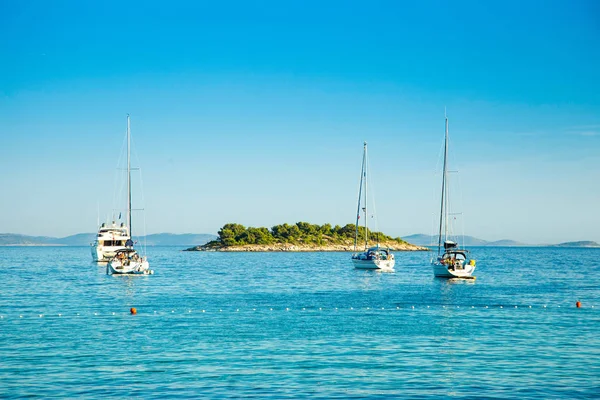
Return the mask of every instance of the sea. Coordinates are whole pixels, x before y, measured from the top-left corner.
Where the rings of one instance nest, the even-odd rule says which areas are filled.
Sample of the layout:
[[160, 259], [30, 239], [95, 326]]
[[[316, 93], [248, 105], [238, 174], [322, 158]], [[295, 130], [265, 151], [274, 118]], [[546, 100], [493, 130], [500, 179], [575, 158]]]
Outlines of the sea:
[[108, 276], [104, 265], [92, 263], [89, 247], [0, 247], [0, 398], [129, 398], [152, 399], [175, 398], [306, 398], [315, 399], [412, 398], [501, 399], [600, 398], [600, 249], [536, 247], [475, 247], [470, 249], [477, 262], [476, 281], [434, 279], [428, 252], [397, 252], [394, 274], [353, 269], [349, 253], [335, 252], [285, 253], [253, 253], [187, 252], [178, 247], [147, 247], [147, 253], [154, 276]]

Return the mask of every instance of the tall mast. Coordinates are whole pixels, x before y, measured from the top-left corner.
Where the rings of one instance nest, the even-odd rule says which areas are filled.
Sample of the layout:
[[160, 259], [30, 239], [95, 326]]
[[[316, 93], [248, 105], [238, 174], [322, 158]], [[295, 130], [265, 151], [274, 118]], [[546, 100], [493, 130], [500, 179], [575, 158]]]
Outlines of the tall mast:
[[444, 241], [448, 240], [448, 181], [447, 183], [448, 177], [447, 164], [448, 144], [449, 140], [448, 139], [448, 119], [446, 115], [445, 133], [445, 137], [444, 160], [444, 179], [445, 183], [444, 187], [445, 189], [445, 193], [444, 214], [445, 218], [444, 227]]
[[364, 178], [365, 186], [364, 199], [365, 205], [364, 209], [365, 223], [365, 251], [368, 247], [368, 209], [367, 205], [368, 199], [368, 181], [367, 176], [368, 164], [367, 147], [367, 143], [365, 140], [364, 145]]
[[442, 229], [444, 236], [444, 241], [448, 240], [447, 239], [448, 224], [447, 217], [447, 208], [445, 203], [447, 191], [446, 183], [447, 175], [447, 163], [448, 141], [448, 119], [445, 113], [445, 138], [444, 147], [443, 170], [440, 211], [439, 237], [438, 238], [438, 256], [441, 252], [442, 240]]
[[355, 233], [354, 250], [356, 253], [359, 225], [360, 211], [363, 183], [366, 179], [366, 147], [368, 143], [364, 142], [363, 158], [362, 162], [361, 171], [361, 176], [359, 188], [358, 200], [357, 211], [357, 215], [355, 227]]
[[128, 203], [127, 218], [129, 234], [130, 238], [132, 238], [132, 220], [131, 203], [132, 205], [131, 198], [131, 177], [130, 154], [130, 117], [128, 113], [127, 118], [127, 181], [128, 199]]

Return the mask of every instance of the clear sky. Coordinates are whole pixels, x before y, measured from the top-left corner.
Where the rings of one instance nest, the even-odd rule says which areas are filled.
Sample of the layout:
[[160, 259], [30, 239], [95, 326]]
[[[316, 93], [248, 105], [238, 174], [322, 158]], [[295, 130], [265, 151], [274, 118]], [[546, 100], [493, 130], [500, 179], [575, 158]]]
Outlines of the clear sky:
[[[226, 222], [269, 227], [283, 222], [354, 223], [363, 140], [368, 141], [378, 229], [395, 236], [433, 232], [433, 220], [438, 210], [439, 156], [444, 134], [444, 106], [449, 110], [452, 162], [459, 172], [465, 233], [490, 240], [509, 238], [529, 243], [600, 239], [600, 2], [591, 1], [284, 1], [96, 2], [0, 1], [0, 232], [56, 236], [96, 231], [98, 203], [103, 216], [113, 207], [116, 168], [125, 132], [126, 115], [130, 113], [136, 165], [142, 167], [146, 233], [215, 233]], [[143, 206], [139, 190], [134, 191], [134, 207]]]

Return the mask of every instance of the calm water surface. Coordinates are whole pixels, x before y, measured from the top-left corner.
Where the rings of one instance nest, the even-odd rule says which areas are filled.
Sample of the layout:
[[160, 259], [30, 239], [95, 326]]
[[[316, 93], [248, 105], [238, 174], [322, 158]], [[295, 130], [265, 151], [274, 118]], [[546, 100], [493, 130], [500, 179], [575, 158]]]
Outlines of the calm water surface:
[[[599, 398], [600, 390], [600, 251], [596, 249], [512, 248], [473, 248], [478, 265], [476, 282], [434, 280], [426, 253], [397, 253], [396, 273], [379, 273], [352, 269], [349, 253], [210, 253], [182, 252], [170, 246], [147, 249], [154, 276], [125, 277], [105, 276], [105, 267], [92, 264], [88, 247], [0, 247], [0, 397], [167, 398], [241, 398], [388, 398]], [[137, 307], [138, 315], [129, 315], [129, 307]], [[574, 307], [579, 299], [584, 307]]]

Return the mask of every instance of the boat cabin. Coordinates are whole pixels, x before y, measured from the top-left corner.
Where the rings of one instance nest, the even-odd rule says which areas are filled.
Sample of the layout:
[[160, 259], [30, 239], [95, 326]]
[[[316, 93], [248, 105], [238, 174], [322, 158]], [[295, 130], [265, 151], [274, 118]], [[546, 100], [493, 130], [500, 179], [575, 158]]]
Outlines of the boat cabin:
[[467, 250], [454, 249], [450, 250], [446, 250], [443, 255], [439, 259], [442, 264], [447, 265], [449, 269], [459, 269], [464, 268], [467, 258], [468, 252]]
[[99, 246], [126, 246], [129, 239], [129, 235], [128, 230], [124, 223], [121, 223], [119, 227], [113, 222], [111, 226], [107, 226], [104, 222], [101, 226], [98, 232], [97, 241]]
[[362, 260], [385, 260], [392, 259], [393, 255], [389, 251], [388, 249], [377, 247], [373, 247], [368, 249], [363, 253], [358, 254], [357, 256], [353, 257], [354, 258]]

